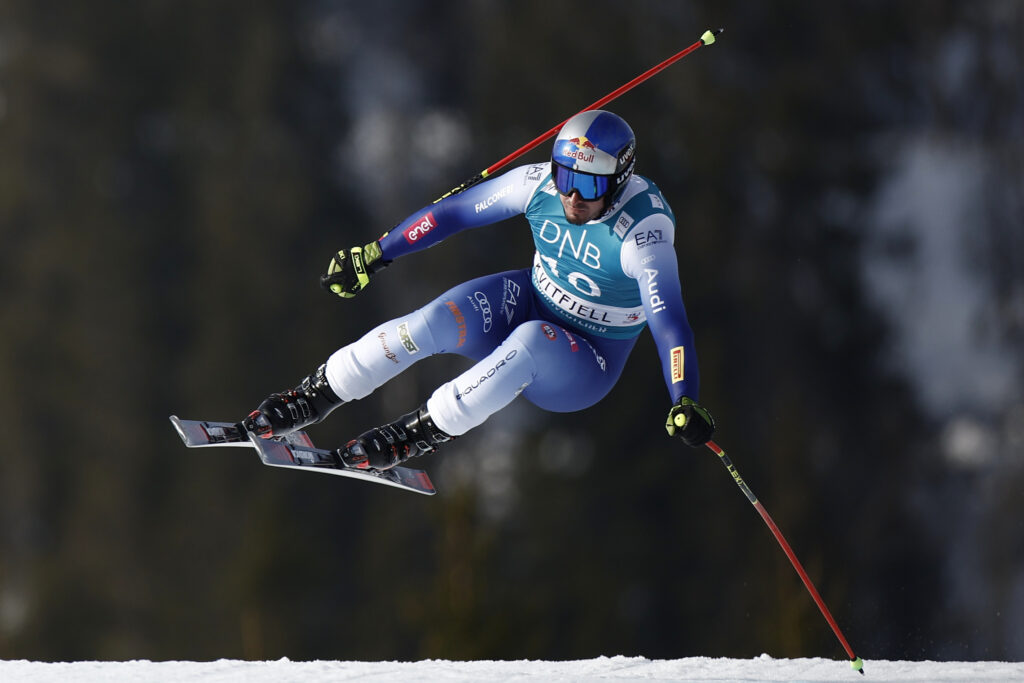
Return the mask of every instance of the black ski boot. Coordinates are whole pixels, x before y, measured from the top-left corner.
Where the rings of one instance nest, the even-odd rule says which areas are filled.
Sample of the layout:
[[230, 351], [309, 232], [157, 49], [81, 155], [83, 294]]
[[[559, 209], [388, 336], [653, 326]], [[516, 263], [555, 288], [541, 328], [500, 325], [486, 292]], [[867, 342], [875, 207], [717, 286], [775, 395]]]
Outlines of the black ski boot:
[[345, 466], [362, 469], [387, 470], [410, 458], [435, 452], [437, 446], [454, 438], [439, 429], [433, 421], [425, 405], [393, 422], [371, 430], [351, 441], [343, 448], [337, 450]]
[[325, 374], [327, 364], [322, 364], [312, 375], [308, 376], [293, 390], [272, 394], [260, 404], [259, 408], [250, 413], [242, 422], [244, 428], [264, 438], [289, 434], [322, 420], [326, 415], [343, 402], [330, 387]]

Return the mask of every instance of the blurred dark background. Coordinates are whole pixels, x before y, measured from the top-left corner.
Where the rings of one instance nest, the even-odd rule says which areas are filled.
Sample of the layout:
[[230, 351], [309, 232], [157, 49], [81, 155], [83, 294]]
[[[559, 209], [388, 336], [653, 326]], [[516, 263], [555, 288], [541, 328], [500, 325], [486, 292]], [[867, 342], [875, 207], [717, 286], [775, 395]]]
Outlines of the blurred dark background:
[[[114, 1], [0, 0], [0, 382], [0, 659], [297, 659], [530, 658], [845, 655], [766, 527], [710, 451], [685, 449], [662, 432], [668, 399], [647, 333], [614, 391], [597, 407], [572, 415], [547, 415], [521, 400], [428, 462], [440, 495], [428, 498], [330, 477], [269, 469], [246, 450], [187, 451], [166, 418], [239, 419], [270, 392], [292, 386], [338, 347], [467, 278], [529, 264], [532, 246], [522, 218], [470, 233], [395, 264], [351, 302], [320, 291], [317, 279], [335, 249], [369, 241], [458, 183], [719, 25], [723, 36], [607, 107], [628, 119], [638, 136], [638, 171], [658, 182], [674, 208], [683, 289], [701, 360], [702, 398], [720, 424], [716, 437], [788, 537], [858, 654], [873, 659], [1024, 659], [1024, 2], [977, 2], [542, 2]], [[333, 446], [416, 405], [467, 362], [439, 356], [311, 430], [320, 445]], [[545, 159], [547, 145], [522, 161]]]

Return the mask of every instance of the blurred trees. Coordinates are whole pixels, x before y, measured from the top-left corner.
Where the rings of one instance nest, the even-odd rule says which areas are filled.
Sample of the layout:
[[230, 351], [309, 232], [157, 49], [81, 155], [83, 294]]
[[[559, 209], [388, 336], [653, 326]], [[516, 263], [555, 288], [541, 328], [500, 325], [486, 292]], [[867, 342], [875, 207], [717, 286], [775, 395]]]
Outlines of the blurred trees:
[[[938, 128], [978, 137], [1008, 177], [1020, 180], [1020, 95], [1001, 66], [1021, 35], [1021, 11], [996, 2], [987, 13], [953, 4], [863, 3], [856, 8], [793, 2], [758, 8], [739, 3], [455, 3], [448, 6], [304, 2], [96, 2], [55, 12], [35, 2], [0, 3], [0, 223], [3, 231], [0, 412], [9, 422], [0, 470], [0, 658], [567, 658], [628, 653], [654, 657], [842, 654], [763, 523], [710, 454], [685, 450], [660, 433], [666, 401], [651, 339], [642, 338], [620, 384], [602, 404], [581, 414], [550, 416], [519, 402], [427, 463], [442, 491], [434, 499], [260, 467], [246, 451], [185, 452], [167, 422], [167, 415], [237, 419], [268, 393], [291, 385], [338, 346], [462, 279], [529, 263], [529, 235], [519, 221], [473, 232], [394, 266], [359, 298], [341, 303], [317, 289], [316, 277], [332, 250], [364, 241], [714, 26], [727, 26], [720, 40], [609, 107], [629, 119], [639, 137], [639, 171], [657, 181], [676, 210], [684, 296], [698, 336], [704, 401], [719, 420], [719, 440], [785, 532], [856, 649], [873, 658], [1020, 657], [1024, 644], [1011, 633], [1022, 618], [1019, 565], [1007, 526], [1020, 486], [993, 486], [991, 472], [952, 471], [938, 456], [937, 425], [890, 356], [895, 333], [864, 281], [871, 207], [889, 163], [879, 141]], [[957, 491], [973, 486], [981, 499], [971, 520], [993, 520], [974, 579], [996, 580], [1008, 618], [985, 631], [988, 649], [971, 635], [992, 613], [941, 604], [955, 566], [940, 529], [966, 508]], [[992, 266], [994, 296], [1007, 322], [994, 333], [1020, 340], [1020, 186], [994, 183], [978, 260]], [[466, 361], [433, 358], [312, 432], [331, 446], [416, 404]], [[971, 101], [959, 101], [929, 69], [938, 47], [965, 37], [991, 38], [992, 50], [971, 75]], [[1008, 441], [999, 462], [1020, 483], [1020, 443]], [[900, 265], [905, 254], [898, 241], [885, 252]]]

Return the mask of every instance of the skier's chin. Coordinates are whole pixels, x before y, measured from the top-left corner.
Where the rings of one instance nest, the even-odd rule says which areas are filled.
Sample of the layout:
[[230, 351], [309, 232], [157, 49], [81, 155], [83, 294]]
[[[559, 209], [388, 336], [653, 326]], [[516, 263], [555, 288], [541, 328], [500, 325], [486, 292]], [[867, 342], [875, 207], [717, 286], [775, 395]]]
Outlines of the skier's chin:
[[571, 224], [576, 225], [582, 225], [593, 219], [592, 212], [584, 210], [578, 211], [574, 211], [565, 207], [563, 210], [566, 220]]
[[604, 202], [601, 200], [585, 201], [578, 198], [578, 194], [574, 193], [574, 195], [568, 197], [564, 195], [559, 196], [565, 218], [570, 224], [577, 225], [582, 225], [595, 219], [604, 211]]

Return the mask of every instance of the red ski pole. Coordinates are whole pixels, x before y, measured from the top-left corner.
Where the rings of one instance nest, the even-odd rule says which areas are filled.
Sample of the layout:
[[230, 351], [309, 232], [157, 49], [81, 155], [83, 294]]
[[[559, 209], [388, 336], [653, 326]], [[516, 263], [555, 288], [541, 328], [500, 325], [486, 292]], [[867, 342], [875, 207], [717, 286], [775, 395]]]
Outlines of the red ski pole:
[[[606, 95], [578, 113], [600, 108], [704, 45], [709, 45], [715, 42], [716, 37], [723, 32], [723, 27], [713, 31], [709, 30], [704, 33], [699, 40]], [[490, 166], [433, 202], [436, 203], [447, 197], [461, 192], [483, 180], [515, 159], [538, 146], [546, 140], [554, 136], [569, 119], [563, 121], [518, 149]]]
[[832, 615], [787, 541], [765, 508], [759, 501], [740, 475], [724, 450], [712, 441], [707, 441], [706, 446], [718, 456], [739, 487], [761, 516], [786, 554], [816, 604], [849, 657], [852, 668], [864, 674], [862, 658], [856, 656]]

